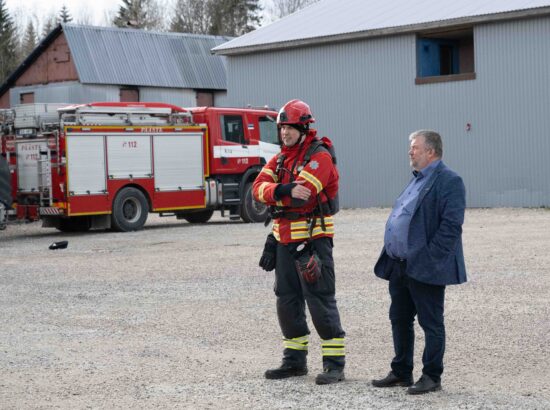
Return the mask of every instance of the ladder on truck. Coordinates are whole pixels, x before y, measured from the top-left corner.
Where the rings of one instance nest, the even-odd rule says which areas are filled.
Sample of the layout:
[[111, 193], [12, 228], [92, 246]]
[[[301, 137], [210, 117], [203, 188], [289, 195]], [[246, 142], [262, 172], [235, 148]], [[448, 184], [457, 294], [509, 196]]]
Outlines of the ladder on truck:
[[158, 103], [114, 103], [94, 103], [83, 105], [76, 105], [62, 108], [58, 110], [61, 114], [61, 119], [64, 124], [79, 125], [126, 125], [130, 126], [139, 125], [146, 125], [157, 126], [183, 124], [192, 123], [192, 117], [191, 113], [179, 107], [168, 104]]
[[38, 187], [40, 198], [40, 206], [44, 206], [48, 207], [52, 205], [53, 202], [51, 166], [51, 152], [47, 147], [45, 151], [41, 150], [39, 151], [38, 168]]

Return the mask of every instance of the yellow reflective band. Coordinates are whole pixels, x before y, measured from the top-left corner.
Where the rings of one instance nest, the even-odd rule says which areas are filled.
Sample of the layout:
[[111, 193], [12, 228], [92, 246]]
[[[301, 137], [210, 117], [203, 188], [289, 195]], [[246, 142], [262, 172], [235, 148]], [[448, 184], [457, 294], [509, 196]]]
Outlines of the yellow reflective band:
[[332, 227], [326, 226], [326, 230], [324, 232], [321, 227], [315, 228], [312, 232], [312, 236], [315, 236], [323, 234], [334, 234], [334, 228]]
[[[309, 225], [307, 221], [299, 221], [295, 222], [291, 222], [291, 239], [307, 239], [310, 237], [309, 230]], [[322, 229], [321, 221], [320, 218], [317, 218], [315, 226], [311, 233], [311, 237], [313, 237], [325, 234], [334, 235], [334, 226], [332, 217], [325, 217], [325, 230]]]
[[322, 354], [322, 356], [345, 356], [345, 352], [343, 348], [341, 349], [323, 349]]
[[307, 221], [301, 221], [297, 222], [291, 222], [291, 229], [296, 230], [303, 229], [307, 229], [308, 227]]
[[283, 342], [283, 347], [287, 349], [297, 350], [301, 350], [304, 351], [308, 350], [308, 345], [302, 345], [295, 343], [287, 341]]
[[345, 338], [334, 338], [327, 340], [322, 340], [322, 356], [345, 356]]
[[289, 339], [283, 339], [286, 340], [291, 340], [298, 343], [308, 343], [309, 337], [309, 335], [305, 335], [305, 336]]
[[[306, 229], [310, 228], [308, 222], [304, 220], [305, 221], [301, 221], [291, 222], [291, 229], [295, 229], [297, 230], [302, 229]], [[333, 221], [333, 217], [329, 216], [328, 217], [324, 217], [325, 226], [327, 227], [329, 226], [333, 226], [334, 222]], [[321, 227], [321, 221], [320, 217], [316, 218], [316, 222], [315, 227]]]
[[[291, 234], [291, 239], [306, 239], [310, 238], [310, 236], [309, 231], [292, 231]], [[335, 230], [327, 228], [326, 232], [325, 230], [324, 232], [320, 227], [319, 229], [315, 229], [312, 234], [311, 237], [313, 237], [325, 234], [326, 235], [334, 235], [334, 231]]]
[[299, 175], [299, 177], [301, 177], [305, 179], [313, 185], [314, 185], [317, 191], [317, 193], [321, 192], [323, 190], [323, 186], [321, 182], [315, 176], [304, 170], [302, 170]]
[[[324, 219], [325, 226], [331, 226], [334, 224], [332, 216], [325, 216]], [[316, 223], [315, 227], [321, 226], [321, 220], [319, 216], [316, 221]]]
[[283, 339], [283, 344], [284, 348], [295, 350], [299, 350], [306, 351], [308, 350], [308, 335], [300, 337], [291, 339]]
[[343, 338], [334, 338], [332, 339], [322, 340], [321, 345], [324, 346], [344, 346], [345, 344], [345, 339]]
[[307, 239], [311, 236], [309, 236], [309, 232], [305, 231], [307, 232], [291, 232], [291, 239]]
[[279, 200], [280, 201], [276, 201], [276, 205], [282, 207], [284, 206], [283, 202]]
[[265, 203], [266, 201], [264, 198], [264, 191], [265, 187], [269, 184], [266, 182], [265, 182], [261, 184], [258, 191], [258, 194], [260, 201]]
[[278, 178], [277, 176], [271, 169], [264, 167], [261, 172], [265, 173], [270, 176], [271, 176], [274, 182], [278, 182]]

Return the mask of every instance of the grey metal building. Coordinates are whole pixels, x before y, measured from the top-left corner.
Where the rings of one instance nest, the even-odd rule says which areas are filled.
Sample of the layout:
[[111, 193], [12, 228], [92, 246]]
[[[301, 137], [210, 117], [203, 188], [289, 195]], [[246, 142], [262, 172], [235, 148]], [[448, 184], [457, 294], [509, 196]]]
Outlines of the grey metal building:
[[231, 39], [231, 37], [172, 33], [159, 33], [140, 30], [61, 24], [50, 33], [0, 87], [0, 106], [7, 107], [23, 103], [56, 103], [85, 103], [93, 101], [158, 101], [183, 106], [210, 105], [224, 105], [226, 92], [225, 58], [211, 54], [210, 49]]
[[301, 98], [309, 103], [317, 120], [316, 127], [322, 135], [328, 135], [335, 141], [341, 175], [341, 204], [346, 207], [390, 206], [410, 177], [408, 162], [408, 134], [417, 129], [435, 129], [443, 135], [445, 162], [463, 176], [467, 189], [469, 207], [550, 206], [550, 114], [550, 0], [463, 0], [426, 0], [419, 2], [404, 0], [322, 0], [317, 3], [274, 23], [214, 48], [213, 52], [228, 57], [228, 104], [240, 106], [248, 104], [280, 106], [292, 98]]

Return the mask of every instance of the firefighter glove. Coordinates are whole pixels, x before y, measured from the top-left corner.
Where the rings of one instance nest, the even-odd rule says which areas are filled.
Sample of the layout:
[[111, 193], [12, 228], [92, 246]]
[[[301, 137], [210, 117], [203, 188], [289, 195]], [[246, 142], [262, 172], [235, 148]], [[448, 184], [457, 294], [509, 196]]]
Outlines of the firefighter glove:
[[271, 232], [267, 237], [265, 242], [264, 249], [259, 262], [259, 266], [266, 271], [271, 271], [275, 269], [276, 261], [277, 245], [277, 241]]
[[309, 255], [304, 255], [299, 259], [295, 261], [297, 271], [303, 278], [307, 283], [312, 284], [317, 282], [321, 276], [322, 263], [316, 253]]
[[299, 275], [301, 275], [306, 282], [310, 284], [313, 284], [317, 282], [321, 276], [322, 268], [322, 263], [315, 251], [308, 243], [303, 250], [297, 250], [294, 256], [295, 260], [296, 269]]

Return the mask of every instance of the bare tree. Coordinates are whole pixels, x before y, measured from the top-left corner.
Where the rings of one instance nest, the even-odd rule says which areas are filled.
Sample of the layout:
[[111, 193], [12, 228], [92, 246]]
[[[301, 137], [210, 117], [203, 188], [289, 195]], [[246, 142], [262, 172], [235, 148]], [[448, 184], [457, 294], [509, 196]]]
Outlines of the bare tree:
[[261, 8], [259, 4], [259, 0], [177, 0], [175, 6], [174, 14], [170, 26], [171, 31], [205, 34], [234, 36], [238, 36], [254, 29], [259, 25]]
[[116, 10], [111, 10], [107, 9], [103, 11], [103, 19], [105, 23], [106, 26], [110, 26], [112, 27], [117, 25], [115, 23], [118, 13]]
[[41, 33], [41, 38], [43, 38], [47, 36], [57, 25], [57, 17], [56, 15], [52, 13], [53, 14], [43, 16], [43, 18], [41, 24], [42, 28]]
[[314, 3], [318, 2], [320, 0], [271, 0], [272, 5], [267, 7], [268, 14], [271, 21], [274, 21], [293, 13], [305, 7]]
[[209, 33], [212, 22], [211, 13], [212, 8], [214, 5], [212, 0], [177, 0], [175, 6], [174, 15], [170, 24], [170, 31], [176, 32], [191, 33], [205, 34]]
[[90, 13], [81, 10], [76, 18], [76, 24], [83, 25], [94, 25], [94, 21], [93, 17]]

